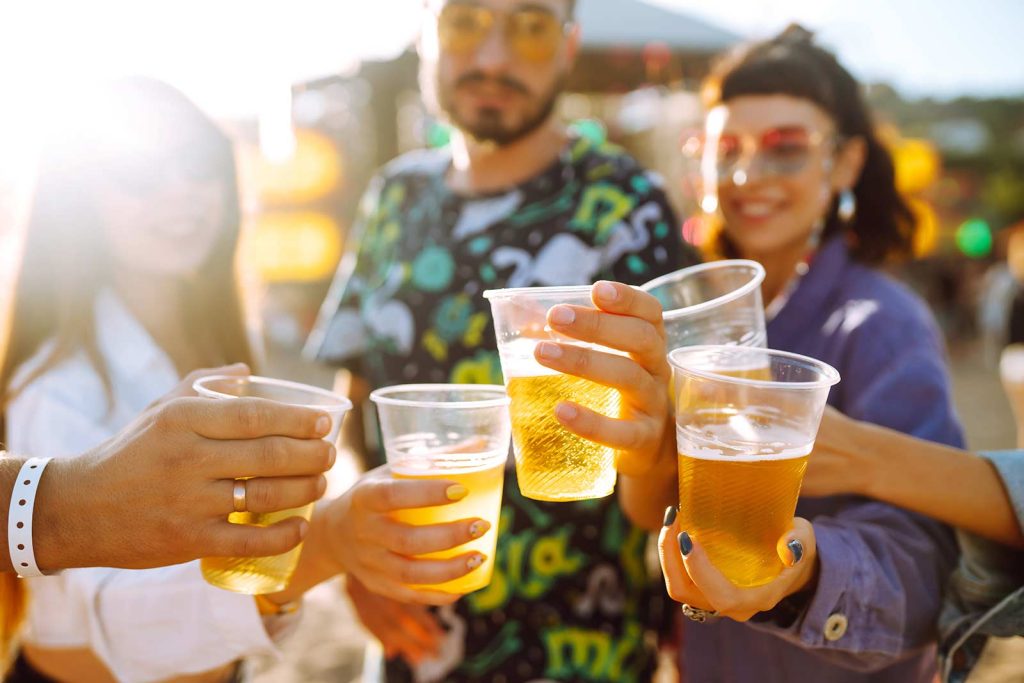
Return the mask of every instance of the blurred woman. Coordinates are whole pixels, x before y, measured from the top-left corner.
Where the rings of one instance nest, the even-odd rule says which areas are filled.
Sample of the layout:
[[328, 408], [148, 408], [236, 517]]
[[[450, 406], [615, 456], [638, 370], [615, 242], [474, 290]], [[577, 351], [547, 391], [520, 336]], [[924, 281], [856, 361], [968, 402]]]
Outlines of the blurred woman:
[[[764, 292], [769, 347], [816, 357], [838, 368], [843, 380], [830, 393], [829, 403], [844, 414], [935, 442], [961, 447], [963, 435], [953, 413], [941, 339], [925, 306], [915, 295], [883, 274], [880, 268], [910, 254], [916, 220], [896, 190], [892, 160], [878, 139], [858, 84], [831, 54], [817, 46], [805, 30], [793, 26], [774, 39], [744, 47], [721, 60], [702, 90], [707, 112], [704, 136], [691, 145], [699, 155], [706, 211], [714, 211], [720, 224], [715, 253], [758, 260], [765, 268]], [[734, 586], [710, 563], [699, 538], [680, 527], [673, 507], [666, 512], [660, 545], [667, 588], [694, 623], [686, 623], [681, 662], [690, 680], [759, 681], [825, 680], [838, 683], [872, 681], [931, 681], [935, 675], [934, 636], [943, 587], [957, 555], [951, 532], [940, 523], [882, 503], [848, 495], [800, 500], [792, 531], [778, 541], [783, 570], [770, 584], [746, 589]]]
[[[236, 284], [235, 257], [240, 219], [232, 143], [182, 94], [159, 82], [138, 78], [118, 81], [99, 90], [74, 110], [75, 122], [66, 138], [54, 140], [42, 162], [30, 216], [0, 379], [5, 404], [5, 443], [11, 451], [58, 457], [75, 455], [107, 439], [194, 369], [236, 363], [226, 371], [245, 374], [252, 359]], [[410, 601], [444, 602], [452, 597], [408, 590], [397, 579], [428, 584], [464, 575], [480, 558], [474, 554], [447, 561], [418, 562], [393, 554], [397, 547], [452, 547], [487, 531], [473, 519], [433, 529], [436, 535], [429, 538], [390, 522], [386, 502], [411, 507], [449, 503], [444, 486], [406, 486], [375, 471], [342, 497], [317, 509], [292, 584], [281, 594], [253, 598], [207, 586], [196, 562], [155, 570], [82, 569], [27, 581], [30, 597], [21, 654], [8, 680], [104, 681], [228, 680], [239, 675], [236, 662], [245, 656], [275, 652], [274, 642], [294, 619], [292, 605], [304, 590], [335, 574], [352, 571], [379, 591]], [[5, 580], [5, 616], [15, 617], [22, 602], [21, 583]], [[324, 480], [296, 482], [296, 497], [310, 486], [325, 487]], [[333, 446], [311, 440], [309, 445], [333, 459]], [[365, 529], [377, 530], [369, 541]]]

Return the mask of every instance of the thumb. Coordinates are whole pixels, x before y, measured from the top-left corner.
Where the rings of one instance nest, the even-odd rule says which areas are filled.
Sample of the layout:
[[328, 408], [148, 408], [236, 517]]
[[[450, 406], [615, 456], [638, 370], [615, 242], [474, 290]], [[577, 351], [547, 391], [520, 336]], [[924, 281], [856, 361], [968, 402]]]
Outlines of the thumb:
[[780, 559], [786, 568], [792, 568], [809, 557], [814, 557], [816, 550], [816, 543], [812, 525], [808, 520], [798, 517], [793, 519], [793, 528], [779, 539], [776, 550]]

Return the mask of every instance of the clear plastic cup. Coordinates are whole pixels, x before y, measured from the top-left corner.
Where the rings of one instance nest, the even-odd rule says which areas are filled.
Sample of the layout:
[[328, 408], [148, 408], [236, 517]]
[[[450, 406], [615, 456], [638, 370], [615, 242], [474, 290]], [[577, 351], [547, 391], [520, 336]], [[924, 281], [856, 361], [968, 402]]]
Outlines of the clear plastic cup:
[[[259, 398], [287, 404], [315, 408], [328, 414], [331, 419], [331, 430], [324, 440], [334, 444], [337, 440], [343, 418], [353, 405], [349, 399], [318, 387], [281, 380], [256, 376], [241, 377], [216, 375], [202, 378], [193, 383], [194, 390], [201, 396], [214, 399], [231, 399], [243, 397]], [[263, 594], [277, 592], [286, 587], [297, 565], [301, 550], [301, 544], [288, 552], [272, 556], [249, 558], [217, 557], [201, 559], [202, 574], [208, 583], [227, 590], [248, 594]], [[300, 516], [309, 521], [315, 504], [269, 513], [234, 512], [229, 515], [229, 521], [233, 523], [266, 526], [290, 517]]]
[[511, 429], [508, 413], [509, 400], [502, 385], [423, 384], [394, 386], [375, 390], [370, 396], [378, 411], [387, 460], [394, 478], [452, 481], [465, 487], [469, 494], [460, 501], [447, 505], [397, 511], [393, 515], [397, 521], [416, 526], [440, 524], [470, 518], [480, 518], [490, 523], [490, 529], [479, 538], [455, 548], [419, 556], [426, 558], [447, 558], [473, 551], [483, 554], [486, 559], [481, 565], [464, 576], [441, 584], [424, 586], [436, 591], [463, 594], [484, 588], [491, 582], [494, 565], [505, 467], [508, 457]]
[[736, 345], [758, 347], [766, 347], [766, 326], [760, 288], [765, 276], [764, 268], [758, 262], [747, 260], [724, 260], [685, 268], [647, 282], [639, 288], [657, 298], [665, 311], [663, 316], [669, 350], [694, 345]]
[[677, 349], [668, 355], [674, 374], [681, 527], [702, 544], [713, 564], [736, 585], [747, 587], [768, 583], [784, 568], [775, 546], [791, 526], [808, 457], [811, 452], [830, 389], [839, 379], [838, 371], [826, 364], [806, 356], [766, 349], [734, 346], [696, 346]]
[[617, 390], [583, 379], [551, 370], [539, 364], [533, 356], [537, 343], [550, 340], [615, 353], [612, 349], [581, 342], [555, 332], [545, 323], [549, 308], [559, 304], [593, 307], [590, 286], [488, 290], [484, 294], [491, 304], [501, 365], [511, 403], [511, 416], [518, 485], [523, 496], [544, 501], [572, 501], [604, 497], [613, 493], [616, 479], [615, 450], [582, 438], [566, 430], [555, 418], [555, 408], [561, 401], [571, 401], [611, 417], [618, 417], [621, 399]]

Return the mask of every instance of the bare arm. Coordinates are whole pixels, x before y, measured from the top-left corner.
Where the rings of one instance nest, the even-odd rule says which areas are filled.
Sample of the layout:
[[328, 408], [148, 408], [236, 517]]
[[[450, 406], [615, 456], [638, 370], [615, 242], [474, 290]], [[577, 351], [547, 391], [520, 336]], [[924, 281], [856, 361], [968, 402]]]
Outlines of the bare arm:
[[660, 456], [649, 473], [642, 476], [619, 475], [619, 500], [625, 514], [638, 526], [649, 531], [657, 531], [662, 528], [664, 511], [668, 507], [675, 507], [679, 504], [677, 457], [674, 428], [674, 421], [669, 420]]
[[850, 419], [829, 408], [824, 418], [805, 479], [803, 493], [807, 495], [861, 494], [926, 515], [948, 524], [1014, 547], [1024, 548], [1024, 536], [1001, 478], [990, 463], [978, 455], [913, 437], [879, 426]]
[[[234, 477], [253, 477], [248, 483], [250, 497], [259, 498], [267, 511], [296, 507], [318, 499], [323, 489], [323, 474], [334, 462], [334, 452], [322, 439], [330, 424], [321, 411], [257, 400], [217, 401], [187, 397], [195, 372], [165, 399], [155, 404], [114, 437], [78, 457], [51, 460], [40, 481], [33, 518], [33, 547], [38, 566], [44, 570], [97, 566], [143, 568], [175, 564], [208, 555], [257, 556], [281, 553], [295, 546], [306, 532], [306, 522], [293, 518], [265, 528], [229, 524], [226, 517], [232, 508], [231, 497]], [[7, 519], [12, 488], [24, 459], [20, 455], [0, 458], [0, 532], [5, 536], [0, 552], [0, 569], [11, 571], [6, 543]]]

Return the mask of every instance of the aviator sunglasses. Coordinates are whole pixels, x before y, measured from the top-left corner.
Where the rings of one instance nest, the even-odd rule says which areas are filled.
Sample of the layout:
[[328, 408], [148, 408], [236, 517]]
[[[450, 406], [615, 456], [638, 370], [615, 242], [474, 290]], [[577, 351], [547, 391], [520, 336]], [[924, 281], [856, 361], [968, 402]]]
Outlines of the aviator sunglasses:
[[468, 53], [478, 48], [486, 39], [495, 24], [502, 23], [504, 36], [513, 52], [525, 61], [544, 62], [553, 58], [557, 51], [572, 22], [561, 19], [545, 9], [531, 7], [518, 9], [508, 13], [500, 13], [488, 8], [472, 4], [455, 3], [443, 6], [438, 16], [438, 31], [440, 46], [446, 51], [454, 53]]

